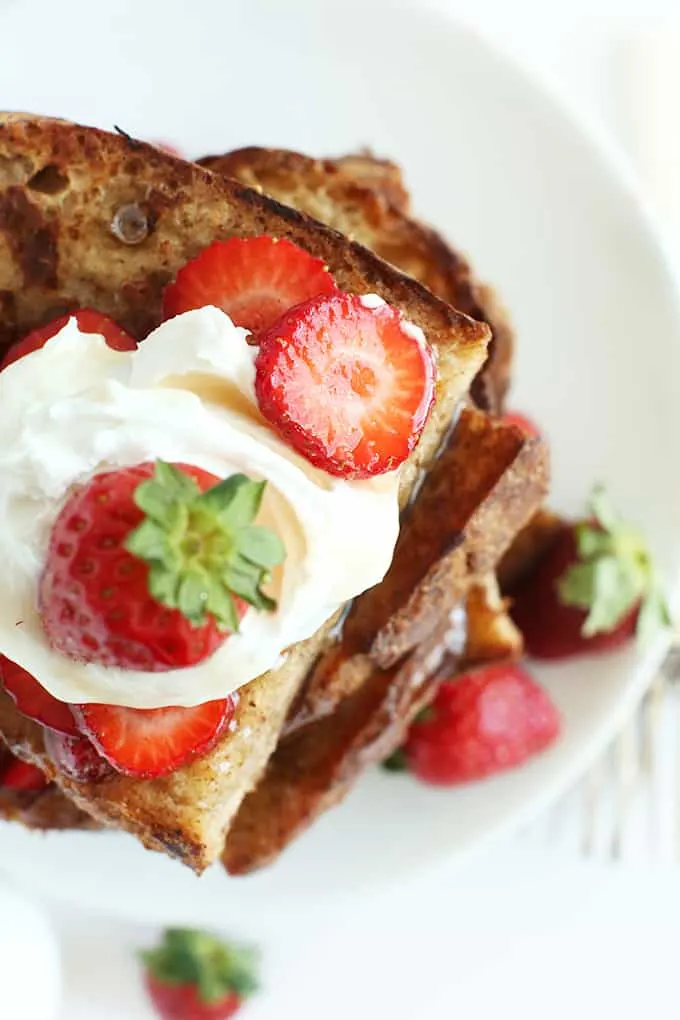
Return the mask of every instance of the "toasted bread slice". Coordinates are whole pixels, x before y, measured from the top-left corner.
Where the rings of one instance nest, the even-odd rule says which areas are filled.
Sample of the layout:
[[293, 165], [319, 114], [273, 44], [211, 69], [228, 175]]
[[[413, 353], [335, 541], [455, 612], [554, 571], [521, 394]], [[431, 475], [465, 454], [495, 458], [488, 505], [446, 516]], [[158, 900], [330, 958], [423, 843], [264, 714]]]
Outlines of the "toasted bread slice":
[[[392, 617], [407, 620], [412, 637], [396, 657], [384, 656], [369, 636], [381, 632], [373, 601], [365, 619], [360, 605], [378, 591], [378, 587], [355, 601], [358, 619], [369, 622], [359, 641], [349, 613], [342, 631], [316, 664], [307, 688], [257, 788], [246, 797], [227, 834], [223, 862], [231, 874], [242, 874], [270, 861], [323, 811], [342, 800], [360, 773], [398, 747], [412, 718], [434, 694], [442, 667], [449, 676], [459, 664], [476, 661], [484, 642], [490, 655], [498, 658], [521, 647], [521, 640], [497, 602], [498, 594], [488, 576], [516, 533], [541, 503], [547, 491], [547, 452], [544, 443], [470, 408], [462, 413], [448, 449], [426, 481], [413, 509], [417, 524], [408, 539], [408, 609], [402, 617], [389, 597], [404, 591], [389, 573], [382, 585]], [[466, 642], [461, 608], [467, 603], [478, 617]], [[446, 488], [437, 475], [445, 464], [453, 483]], [[394, 561], [398, 575], [403, 558], [399, 548]], [[324, 711], [333, 698], [332, 711]]]
[[563, 519], [546, 507], [541, 507], [518, 533], [498, 565], [498, 578], [501, 589], [504, 593], [510, 592], [515, 585], [533, 571], [538, 562], [548, 550], [564, 525]]
[[490, 573], [475, 581], [468, 590], [466, 607], [467, 613], [467, 637], [465, 650], [459, 669], [466, 671], [493, 662], [519, 659], [523, 652], [523, 638], [507, 611], [507, 600], [502, 597], [495, 574]]
[[217, 172], [223, 173], [303, 211], [366, 245], [386, 260], [420, 281], [454, 307], [491, 326], [493, 336], [486, 363], [472, 385], [472, 396], [481, 408], [501, 412], [509, 385], [514, 341], [512, 328], [507, 315], [491, 288], [477, 281], [466, 259], [448, 245], [441, 235], [408, 215], [409, 199], [399, 168], [395, 164], [364, 154], [348, 156], [337, 159], [314, 159], [295, 152], [249, 147], [219, 156], [206, 157], [199, 162]]
[[328, 161], [340, 169], [355, 182], [383, 196], [386, 202], [395, 209], [406, 214], [410, 212], [411, 198], [404, 181], [401, 167], [389, 159], [377, 157], [367, 150], [357, 153], [348, 154]]
[[[376, 292], [423, 328], [438, 357], [437, 401], [417, 449], [403, 468], [400, 497], [404, 506], [420, 473], [429, 466], [449, 426], [451, 415], [484, 361], [490, 331], [452, 308], [357, 244], [302, 214], [242, 185], [129, 138], [50, 119], [11, 113], [0, 118], [0, 349], [32, 327], [69, 308], [88, 304], [110, 314], [139, 339], [159, 322], [162, 288], [182, 264], [215, 238], [267, 234], [289, 238], [326, 262], [340, 287], [352, 293]], [[246, 792], [254, 785], [275, 745], [291, 701], [328, 637], [329, 626], [290, 651], [283, 666], [243, 687], [235, 719], [237, 728], [208, 756], [163, 779], [139, 781], [119, 776], [98, 785], [75, 783], [57, 772], [44, 750], [40, 728], [21, 718], [7, 695], [0, 696], [0, 730], [12, 750], [38, 763], [77, 804], [106, 825], [117, 825], [137, 835], [146, 846], [168, 852], [200, 872], [220, 854], [227, 826]]]

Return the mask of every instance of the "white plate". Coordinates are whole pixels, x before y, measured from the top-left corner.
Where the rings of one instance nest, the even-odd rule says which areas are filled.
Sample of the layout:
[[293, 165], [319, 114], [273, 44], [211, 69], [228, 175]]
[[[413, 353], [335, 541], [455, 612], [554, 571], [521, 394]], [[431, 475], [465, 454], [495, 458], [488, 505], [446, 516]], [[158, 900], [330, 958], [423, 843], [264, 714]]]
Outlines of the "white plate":
[[[105, 5], [65, 0], [42, 8], [40, 33], [33, 32], [31, 8], [19, 3], [0, 14], [0, 94], [6, 107], [45, 111], [179, 144], [192, 155], [255, 143], [335, 154], [368, 144], [404, 164], [418, 210], [470, 254], [481, 275], [496, 284], [513, 314], [520, 340], [514, 405], [529, 410], [545, 427], [554, 453], [554, 504], [577, 513], [594, 479], [605, 480], [618, 504], [645, 527], [673, 584], [680, 575], [680, 487], [673, 441], [680, 427], [680, 310], [672, 278], [649, 223], [618, 161], [538, 85], [468, 32], [425, 12], [384, 13], [364, 2], [359, 10], [297, 0], [260, 0], [239, 4], [165, 2], [162, 21], [155, 6], [124, 0]], [[397, 882], [447, 856], [463, 858], [541, 809], [585, 769], [642, 690], [663, 651], [660, 643], [643, 661], [634, 652], [537, 671], [564, 713], [564, 737], [554, 749], [522, 770], [454, 792], [430, 791], [401, 776], [369, 775], [343, 807], [325, 817], [269, 871], [247, 880], [228, 880], [217, 869], [199, 882], [177, 864], [144, 851], [124, 835], [32, 835], [8, 825], [0, 830], [0, 860], [5, 869], [66, 899], [134, 917], [218, 922], [228, 915], [300, 907], [381, 883]]]

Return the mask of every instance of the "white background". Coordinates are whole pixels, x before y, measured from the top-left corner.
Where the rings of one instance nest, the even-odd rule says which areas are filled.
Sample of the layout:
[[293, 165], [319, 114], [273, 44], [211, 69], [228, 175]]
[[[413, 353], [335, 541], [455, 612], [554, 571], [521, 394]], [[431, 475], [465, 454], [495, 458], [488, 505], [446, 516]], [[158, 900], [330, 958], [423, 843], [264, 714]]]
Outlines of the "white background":
[[[309, 911], [282, 924], [255, 917], [251, 927], [263, 950], [265, 991], [247, 1009], [250, 1020], [322, 1016], [326, 1018], [458, 1018], [486, 1020], [500, 1016], [558, 1020], [568, 1017], [652, 1017], [659, 1020], [680, 1016], [676, 976], [680, 926], [680, 868], [670, 864], [619, 868], [589, 862], [522, 837], [495, 850], [463, 871], [442, 870], [415, 884], [354, 903], [332, 917]], [[464, 11], [442, 0], [434, 5], [457, 14], [556, 83], [574, 103], [605, 119], [610, 129], [630, 142], [631, 71], [641, 37], [659, 28], [676, 5], [662, 0], [571, 0], [570, 4], [516, 0], [477, 0]], [[51, 913], [62, 943], [68, 994], [59, 1020], [113, 1020], [149, 1017], [139, 986], [133, 949], [154, 938], [154, 932], [105, 922], [55, 907]]]

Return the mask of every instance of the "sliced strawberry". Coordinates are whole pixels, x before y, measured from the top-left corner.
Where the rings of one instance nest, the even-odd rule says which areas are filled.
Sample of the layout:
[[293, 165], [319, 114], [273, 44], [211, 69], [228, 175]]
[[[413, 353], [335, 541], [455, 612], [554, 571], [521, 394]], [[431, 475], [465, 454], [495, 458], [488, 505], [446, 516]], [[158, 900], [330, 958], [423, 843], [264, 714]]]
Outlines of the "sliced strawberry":
[[284, 439], [316, 466], [332, 474], [347, 478], [365, 478], [395, 469], [407, 458], [419, 439], [434, 400], [435, 366], [432, 351], [396, 309], [384, 303], [374, 308], [358, 296], [339, 294], [314, 298], [287, 313], [271, 329], [262, 333], [256, 363], [256, 392], [261, 412]]
[[119, 772], [139, 778], [151, 778], [171, 773], [189, 761], [207, 754], [215, 745], [231, 720], [234, 709], [233, 699], [227, 698], [190, 708], [165, 708], [154, 710], [142, 710], [100, 705], [82, 705], [75, 709], [76, 718], [83, 733], [87, 735], [99, 753]]
[[87, 737], [80, 735], [73, 737], [48, 731], [45, 734], [45, 748], [50, 757], [61, 773], [78, 782], [92, 783], [101, 781], [114, 773], [110, 763], [100, 755]]
[[164, 319], [189, 310], [213, 305], [225, 311], [234, 323], [256, 333], [271, 325], [290, 308], [318, 294], [329, 294], [337, 289], [325, 264], [288, 240], [261, 236], [253, 238], [237, 238], [214, 242], [180, 270], [175, 281], [166, 287], [163, 300]]
[[17, 792], [26, 791], [36, 791], [44, 789], [48, 785], [48, 781], [40, 768], [14, 758], [0, 775], [0, 789], [12, 790]]
[[34, 330], [11, 347], [0, 364], [0, 370], [27, 355], [43, 347], [45, 343], [63, 329], [71, 317], [75, 317], [81, 333], [102, 335], [109, 347], [115, 350], [124, 351], [134, 350], [137, 344], [114, 320], [104, 314], [88, 308], [83, 308], [62, 316]]
[[20, 712], [29, 718], [54, 731], [74, 736], [79, 733], [69, 705], [58, 700], [48, 693], [34, 677], [20, 666], [4, 656], [0, 655], [0, 681]]

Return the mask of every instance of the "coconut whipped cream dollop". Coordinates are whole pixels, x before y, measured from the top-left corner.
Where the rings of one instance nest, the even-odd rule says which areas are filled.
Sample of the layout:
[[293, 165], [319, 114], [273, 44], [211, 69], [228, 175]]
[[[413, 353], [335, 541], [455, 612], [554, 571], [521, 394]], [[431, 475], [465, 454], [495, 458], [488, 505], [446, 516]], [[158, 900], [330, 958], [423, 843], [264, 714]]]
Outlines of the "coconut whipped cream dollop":
[[[135, 352], [115, 352], [100, 337], [80, 333], [74, 318], [41, 349], [8, 366], [0, 375], [0, 557], [4, 589], [0, 603], [0, 651], [32, 673], [55, 698], [71, 703], [101, 703], [148, 709], [170, 706], [191, 706], [223, 697], [278, 664], [286, 648], [312, 635], [341, 604], [382, 580], [390, 564], [398, 532], [398, 472], [360, 481], [341, 480], [315, 468], [280, 439], [260, 415], [254, 392], [256, 348], [247, 344], [248, 333], [214, 306], [179, 314], [156, 329]], [[190, 463], [223, 478], [238, 472], [268, 483], [258, 522], [275, 531], [285, 544], [286, 560], [274, 573], [268, 590], [279, 604], [272, 613], [248, 610], [237, 633], [230, 636], [211, 658], [194, 667], [153, 673], [75, 662], [49, 647], [37, 608], [38, 589], [52, 526], [70, 488], [100, 472], [158, 459]]]

